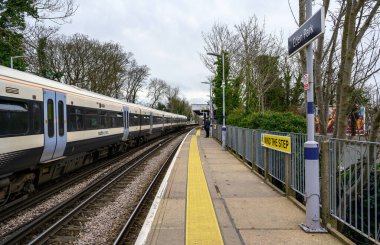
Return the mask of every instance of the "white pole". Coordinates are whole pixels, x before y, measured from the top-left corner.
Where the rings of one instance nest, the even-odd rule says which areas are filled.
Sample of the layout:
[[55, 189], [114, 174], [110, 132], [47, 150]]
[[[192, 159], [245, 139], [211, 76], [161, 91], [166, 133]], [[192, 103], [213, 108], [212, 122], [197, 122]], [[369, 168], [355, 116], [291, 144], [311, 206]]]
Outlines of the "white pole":
[[213, 136], [213, 108], [212, 93], [212, 81], [210, 81], [210, 134], [212, 138]]
[[226, 148], [226, 132], [225, 115], [225, 80], [224, 63], [225, 63], [224, 59], [225, 55], [223, 50], [222, 53], [222, 77], [223, 75], [222, 83], [222, 87], [223, 95], [222, 93], [223, 101], [223, 118], [222, 135], [222, 149], [225, 150]]
[[[320, 201], [319, 166], [319, 153], [318, 144], [314, 138], [315, 125], [314, 118], [314, 99], [313, 62], [313, 55], [312, 42], [307, 47], [307, 72], [309, 81], [309, 88], [307, 91], [307, 141], [304, 145], [305, 173], [305, 187], [306, 209], [306, 224], [300, 224], [300, 227], [306, 232], [326, 232], [326, 230], [320, 226]], [[306, 19], [309, 19], [312, 15], [312, 0], [306, 0]]]

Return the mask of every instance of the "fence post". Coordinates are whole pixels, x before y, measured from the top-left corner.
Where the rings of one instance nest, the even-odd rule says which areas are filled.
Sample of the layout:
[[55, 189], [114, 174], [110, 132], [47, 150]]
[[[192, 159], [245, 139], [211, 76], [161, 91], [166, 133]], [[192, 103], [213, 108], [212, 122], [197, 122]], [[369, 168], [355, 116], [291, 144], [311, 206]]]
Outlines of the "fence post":
[[226, 149], [228, 149], [228, 145], [231, 145], [229, 143], [232, 135], [231, 134], [230, 129], [231, 131], [231, 128], [227, 126], [226, 127]]
[[337, 223], [335, 219], [334, 218], [330, 216], [330, 179], [329, 172], [330, 174], [329, 152], [329, 141], [323, 141], [321, 144], [321, 153], [322, 157], [321, 162], [321, 206], [322, 204], [321, 213], [322, 222], [325, 226], [329, 223], [333, 228], [337, 228]]
[[257, 171], [257, 168], [255, 156], [255, 137], [254, 139], [255, 130], [252, 129], [251, 132], [252, 145], [251, 148], [252, 156], [251, 154], [252, 162], [252, 171]]
[[[228, 148], [228, 144], [231, 150], [232, 142], [232, 131], [231, 127], [227, 127], [226, 132], [227, 132], [226, 141], [226, 148]], [[229, 134], [229, 138], [228, 136]]]
[[294, 196], [294, 192], [292, 188], [291, 187], [292, 182], [291, 167], [291, 154], [286, 154], [285, 159], [285, 191], [287, 196]]
[[255, 161], [255, 149], [254, 145], [255, 147], [254, 136], [254, 130], [251, 130], [251, 138], [252, 142], [251, 151], [252, 156], [251, 154], [252, 162], [252, 168], [255, 164], [256, 166]]
[[236, 154], [239, 156], [238, 151], [238, 129], [236, 126], [234, 131], [235, 135], [235, 149], [234, 149]]
[[242, 131], [242, 145], [241, 143], [242, 147], [242, 158], [245, 163], [246, 161], [246, 148], [245, 150], [246, 144], [246, 136], [245, 138], [246, 129], [243, 128]]
[[264, 168], [264, 175], [265, 181], [268, 181], [269, 173], [268, 175], [269, 171], [269, 166], [267, 157], [268, 153], [268, 149], [265, 147], [263, 147], [263, 152]]

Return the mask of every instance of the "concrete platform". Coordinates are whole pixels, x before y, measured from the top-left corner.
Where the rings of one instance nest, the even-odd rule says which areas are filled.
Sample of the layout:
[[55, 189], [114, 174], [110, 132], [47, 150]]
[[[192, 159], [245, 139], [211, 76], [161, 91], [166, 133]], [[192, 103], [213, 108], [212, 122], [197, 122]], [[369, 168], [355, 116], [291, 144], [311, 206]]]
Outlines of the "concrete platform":
[[[211, 138], [205, 138], [203, 133], [197, 138], [199, 152], [208, 187], [223, 238], [224, 244], [342, 244], [330, 234], [307, 234], [297, 226], [305, 221], [305, 213], [285, 197], [264, 183], [261, 178], [252, 173], [247, 167], [227, 151], [222, 151], [219, 143]], [[156, 244], [160, 245], [175, 244], [186, 244], [186, 204], [187, 168], [189, 153], [190, 135], [184, 142], [173, 167], [170, 177], [145, 244]], [[190, 134], [194, 135], [195, 131]]]

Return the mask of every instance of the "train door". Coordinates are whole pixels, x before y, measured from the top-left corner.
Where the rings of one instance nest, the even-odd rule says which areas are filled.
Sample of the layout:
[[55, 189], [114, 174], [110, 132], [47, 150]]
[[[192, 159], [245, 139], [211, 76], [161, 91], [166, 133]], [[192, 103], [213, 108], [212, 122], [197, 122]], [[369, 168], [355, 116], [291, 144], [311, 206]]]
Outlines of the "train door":
[[57, 142], [53, 158], [57, 158], [63, 156], [66, 147], [67, 139], [67, 124], [66, 99], [66, 95], [64, 94], [56, 93], [56, 103], [55, 103], [57, 114], [57, 124], [56, 122], [57, 130], [56, 132]]
[[122, 140], [125, 141], [128, 139], [129, 131], [129, 108], [126, 106], [123, 107], [124, 124], [124, 130]]
[[64, 151], [66, 146], [67, 138], [67, 128], [66, 105], [66, 95], [47, 90], [44, 90], [44, 148], [42, 156], [40, 160], [42, 162], [46, 161], [63, 156]]

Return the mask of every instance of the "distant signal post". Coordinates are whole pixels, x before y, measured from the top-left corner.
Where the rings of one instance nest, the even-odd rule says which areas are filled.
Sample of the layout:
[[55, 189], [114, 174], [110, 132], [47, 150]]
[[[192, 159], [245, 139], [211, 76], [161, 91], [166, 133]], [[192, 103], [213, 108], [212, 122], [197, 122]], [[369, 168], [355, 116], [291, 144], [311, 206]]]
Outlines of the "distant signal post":
[[295, 33], [288, 38], [288, 52], [290, 56], [296, 53], [300, 50], [305, 47], [307, 48], [307, 73], [304, 77], [309, 81], [305, 81], [304, 87], [307, 92], [307, 141], [304, 145], [305, 173], [305, 187], [306, 209], [306, 224], [300, 224], [300, 227], [306, 232], [318, 233], [327, 231], [320, 225], [320, 201], [319, 168], [319, 151], [318, 144], [314, 138], [314, 132], [315, 128], [314, 121], [314, 98], [313, 63], [313, 57], [312, 42], [319, 36], [324, 33], [325, 19], [323, 7], [312, 16], [312, 0], [306, 0], [306, 16], [308, 19]]

